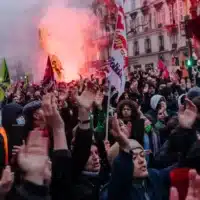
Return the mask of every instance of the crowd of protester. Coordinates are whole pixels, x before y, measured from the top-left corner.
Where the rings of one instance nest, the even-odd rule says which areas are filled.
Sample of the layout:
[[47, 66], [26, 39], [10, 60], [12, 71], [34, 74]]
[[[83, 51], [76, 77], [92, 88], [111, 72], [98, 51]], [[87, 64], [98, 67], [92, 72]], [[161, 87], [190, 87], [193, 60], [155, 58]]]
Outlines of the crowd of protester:
[[[198, 174], [200, 167], [200, 88], [196, 86], [198, 81], [180, 77], [180, 73], [174, 74], [167, 79], [163, 79], [160, 73], [153, 69], [145, 70], [140, 69], [129, 74], [123, 94], [119, 96], [117, 90], [112, 86], [109, 99], [109, 81], [105, 78], [101, 80], [93, 76], [68, 83], [63, 82], [54, 84], [49, 87], [28, 83], [18, 82], [7, 89], [5, 99], [2, 103], [2, 127], [0, 131], [0, 199], [11, 200], [45, 200], [49, 199], [56, 200], [160, 200], [164, 199], [177, 200], [200, 200], [200, 178]], [[110, 100], [109, 112], [107, 108], [108, 100]]]

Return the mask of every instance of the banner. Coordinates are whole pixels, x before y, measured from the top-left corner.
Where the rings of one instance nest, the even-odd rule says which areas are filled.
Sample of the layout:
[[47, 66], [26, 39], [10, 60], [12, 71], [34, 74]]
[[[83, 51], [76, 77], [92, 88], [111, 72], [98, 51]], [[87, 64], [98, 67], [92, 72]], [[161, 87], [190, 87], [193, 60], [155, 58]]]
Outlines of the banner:
[[111, 51], [111, 55], [109, 59], [110, 71], [109, 79], [111, 84], [112, 85], [116, 88], [120, 95], [124, 92], [125, 82], [125, 74], [124, 72], [125, 70], [128, 66], [128, 55], [127, 42], [126, 33], [125, 20], [125, 16], [123, 7], [123, 3], [117, 5], [118, 9], [116, 25], [115, 34]]

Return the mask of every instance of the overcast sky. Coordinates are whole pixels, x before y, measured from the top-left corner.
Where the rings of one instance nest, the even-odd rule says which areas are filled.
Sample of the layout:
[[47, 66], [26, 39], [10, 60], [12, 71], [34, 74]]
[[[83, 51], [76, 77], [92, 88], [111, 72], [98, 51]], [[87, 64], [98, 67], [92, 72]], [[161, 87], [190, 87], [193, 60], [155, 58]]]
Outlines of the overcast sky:
[[[53, 2], [64, 1], [62, 0], [6, 0], [1, 0], [0, 3], [0, 58], [7, 57], [8, 63], [12, 63], [22, 59], [24, 63], [28, 65], [32, 68], [36, 65], [38, 58], [42, 54], [38, 44], [38, 31], [37, 27], [41, 18], [49, 4]], [[66, 6], [79, 7], [86, 7], [91, 4], [92, 0], [69, 0], [69, 2], [65, 2]]]

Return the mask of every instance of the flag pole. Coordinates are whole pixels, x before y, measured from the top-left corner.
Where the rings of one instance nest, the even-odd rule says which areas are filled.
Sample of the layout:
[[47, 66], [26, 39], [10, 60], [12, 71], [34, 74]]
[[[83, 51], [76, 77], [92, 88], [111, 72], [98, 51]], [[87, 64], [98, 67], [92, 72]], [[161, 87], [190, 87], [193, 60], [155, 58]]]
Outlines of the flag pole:
[[109, 85], [108, 96], [107, 107], [106, 122], [106, 134], [105, 139], [107, 142], [108, 139], [108, 137], [109, 133], [108, 135], [109, 127], [109, 114], [110, 104], [111, 90], [111, 84], [109, 80]]
[[[105, 140], [108, 140], [109, 130], [109, 112], [110, 106], [111, 90], [111, 82], [109, 81], [109, 77], [111, 77], [113, 72], [112, 73], [112, 69], [111, 72], [108, 76], [109, 87], [108, 94], [107, 110], [106, 119], [106, 133]], [[113, 49], [116, 36], [116, 30], [118, 19], [118, 14], [119, 8], [117, 4], [116, 3], [117, 8], [116, 17], [115, 27], [115, 31], [114, 33], [112, 45], [111, 49]], [[110, 61], [109, 64], [109, 68], [111, 68], [110, 65]]]

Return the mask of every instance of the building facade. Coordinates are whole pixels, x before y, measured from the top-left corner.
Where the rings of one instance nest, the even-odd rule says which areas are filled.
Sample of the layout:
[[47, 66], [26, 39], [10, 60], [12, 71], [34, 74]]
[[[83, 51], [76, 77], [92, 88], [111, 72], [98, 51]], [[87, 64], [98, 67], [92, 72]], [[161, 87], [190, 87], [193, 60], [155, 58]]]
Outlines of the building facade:
[[[97, 20], [94, 23], [93, 29], [93, 34], [87, 34], [89, 37], [86, 42], [85, 49], [84, 47], [85, 58], [86, 62], [84, 66], [84, 72], [88, 71], [86, 72], [89, 74], [96, 74], [94, 73], [100, 70], [104, 70], [104, 67], [108, 69], [108, 63], [107, 61], [110, 54], [110, 52], [113, 40], [113, 36], [115, 31], [116, 17], [116, 12], [114, 9], [113, 5], [108, 4], [103, 0], [93, 0], [91, 7], [91, 9], [96, 17]], [[90, 45], [88, 45], [88, 40], [89, 42]]]
[[128, 44], [128, 48], [129, 64], [130, 70], [137, 67], [152, 67], [157, 68], [158, 59], [162, 57], [167, 67], [174, 65], [173, 61], [173, 57], [179, 57], [179, 62], [182, 60], [183, 54], [186, 50], [186, 40], [184, 35], [184, 28], [182, 23], [186, 14], [185, 5], [183, 0], [127, 0], [125, 6], [126, 17], [126, 21]]

